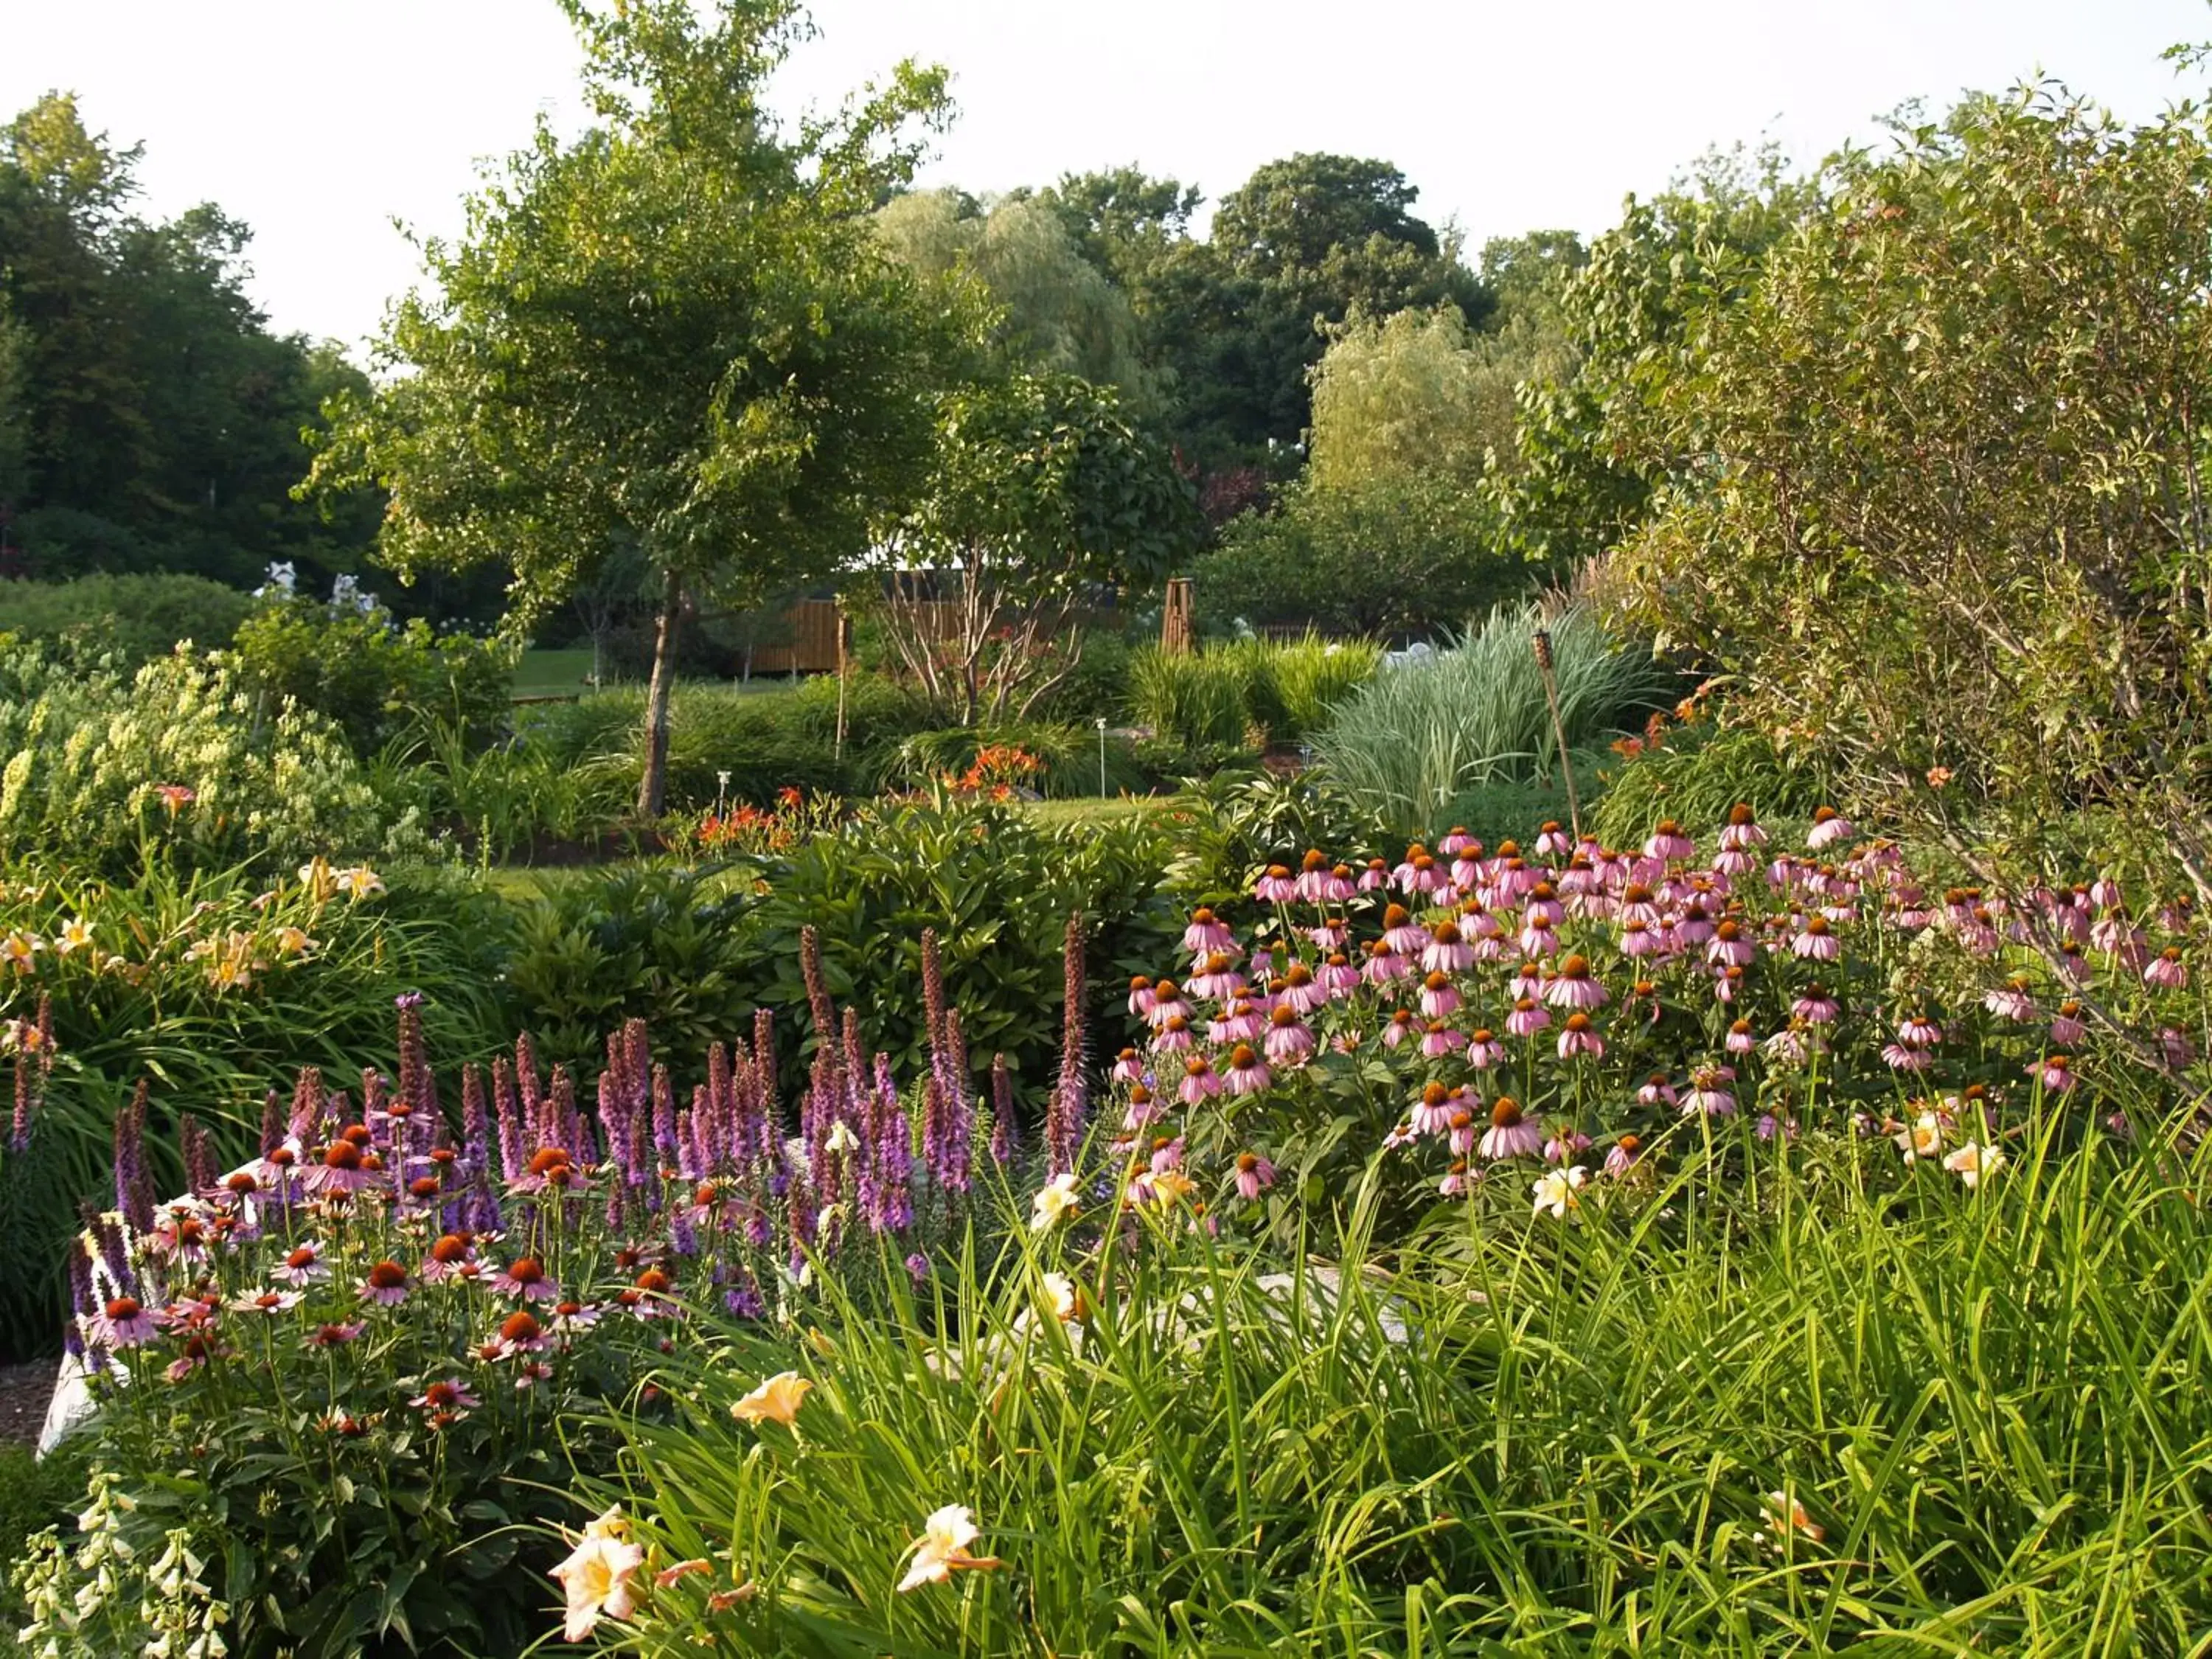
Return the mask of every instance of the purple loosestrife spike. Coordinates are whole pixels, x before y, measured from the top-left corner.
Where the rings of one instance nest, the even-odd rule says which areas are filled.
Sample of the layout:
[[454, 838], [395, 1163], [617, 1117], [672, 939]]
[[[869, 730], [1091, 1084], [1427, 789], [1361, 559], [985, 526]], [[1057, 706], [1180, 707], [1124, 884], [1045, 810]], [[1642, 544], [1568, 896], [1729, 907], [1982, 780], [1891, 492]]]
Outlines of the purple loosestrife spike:
[[842, 1027], [842, 1048], [841, 1060], [847, 1081], [851, 1085], [863, 1086], [869, 1069], [857, 1011], [848, 1007], [844, 1011]]
[[398, 1013], [398, 1050], [399, 1060], [398, 1097], [415, 1111], [428, 1114], [434, 1099], [428, 1080], [421, 1013], [422, 998], [420, 993], [405, 993], [395, 1000]]
[[834, 1008], [824, 975], [819, 934], [811, 924], [802, 927], [800, 939], [800, 964], [811, 1016], [817, 1044], [830, 1043], [836, 1028]]
[[295, 1082], [287, 1132], [303, 1149], [320, 1141], [323, 1119], [326, 1106], [325, 1091], [319, 1069], [311, 1065], [301, 1069]]
[[545, 1105], [547, 1133], [542, 1137], [545, 1145], [562, 1147], [580, 1160], [584, 1152], [578, 1143], [581, 1138], [582, 1121], [576, 1107], [574, 1081], [564, 1062], [554, 1066]]
[[991, 1071], [992, 1117], [991, 1152], [994, 1161], [1002, 1167], [1011, 1164], [1018, 1151], [1020, 1138], [1009, 1066], [1003, 1052], [994, 1055]]
[[131, 1103], [118, 1115], [115, 1127], [115, 1166], [117, 1208], [134, 1231], [143, 1233], [151, 1230], [155, 1213], [149, 1178], [144, 1162], [143, 1135], [149, 1084], [143, 1078], [137, 1084]]
[[605, 1132], [611, 1155], [625, 1182], [633, 1176], [632, 1149], [634, 1142], [621, 1083], [614, 1069], [601, 1071], [597, 1080], [598, 1116]]
[[202, 1194], [216, 1188], [218, 1176], [213, 1146], [194, 1115], [185, 1113], [179, 1120], [179, 1141], [185, 1165], [187, 1191]]
[[542, 1097], [542, 1081], [532, 1036], [526, 1030], [518, 1036], [515, 1044], [515, 1075], [520, 1101], [526, 1114], [534, 1113]]
[[946, 1186], [956, 1191], [967, 1192], [971, 1185], [975, 1130], [975, 1101], [969, 1089], [965, 1042], [958, 1008], [949, 1010], [946, 1020], [946, 1058], [951, 1083], [946, 1096], [948, 1116], [946, 1146], [948, 1159]]
[[92, 1237], [102, 1267], [115, 1294], [135, 1294], [137, 1281], [130, 1263], [124, 1232], [112, 1216], [103, 1214], [88, 1201], [79, 1211]]
[[522, 1113], [515, 1091], [514, 1076], [504, 1059], [495, 1058], [492, 1064], [492, 1087], [495, 1125], [502, 1179], [510, 1182], [521, 1177], [527, 1163]]
[[89, 1316], [98, 1311], [100, 1305], [94, 1285], [90, 1261], [81, 1238], [72, 1238], [69, 1245], [67, 1259], [67, 1275], [72, 1313], [80, 1317]]
[[653, 1069], [647, 1027], [643, 1019], [634, 1018], [625, 1022], [622, 1031], [623, 1077], [632, 1105], [642, 1110], [647, 1103]]
[[763, 1101], [768, 1103], [772, 1113], [780, 1097], [777, 1060], [774, 1036], [774, 1018], [771, 1011], [765, 1006], [756, 1009], [751, 1059]]
[[688, 1207], [679, 1206], [672, 1209], [669, 1219], [668, 1232], [670, 1249], [676, 1255], [689, 1258], [699, 1255], [697, 1234]]
[[472, 1063], [464, 1066], [462, 1078], [463, 1159], [470, 1171], [479, 1175], [489, 1170], [491, 1160], [491, 1130], [480, 1069]]
[[258, 1151], [264, 1157], [282, 1144], [285, 1134], [285, 1110], [281, 1097], [272, 1087], [265, 1092], [258, 1140]]
[[1051, 1173], [1057, 1175], [1073, 1170], [1085, 1133], [1088, 1108], [1085, 1056], [1085, 1005], [1087, 993], [1083, 921], [1079, 914], [1069, 917], [1065, 937], [1064, 957], [1065, 975], [1061, 1065], [1048, 1117], [1048, 1158]]
[[678, 1147], [677, 1110], [672, 1083], [665, 1064], [654, 1064], [651, 1073], [653, 1146], [663, 1168], [673, 1164]]
[[27, 1055], [19, 1052], [15, 1057], [14, 1067], [14, 1095], [9, 1148], [11, 1152], [21, 1155], [30, 1145], [32, 1120], [31, 1065]]
[[925, 1036], [933, 1055], [942, 1049], [944, 1041], [946, 1001], [938, 937], [933, 928], [925, 928], [921, 935], [921, 948], [925, 1018]]
[[714, 1150], [714, 1116], [707, 1087], [696, 1085], [691, 1106], [679, 1117], [678, 1133], [679, 1146], [678, 1173], [687, 1182], [696, 1182], [713, 1171], [715, 1163]]

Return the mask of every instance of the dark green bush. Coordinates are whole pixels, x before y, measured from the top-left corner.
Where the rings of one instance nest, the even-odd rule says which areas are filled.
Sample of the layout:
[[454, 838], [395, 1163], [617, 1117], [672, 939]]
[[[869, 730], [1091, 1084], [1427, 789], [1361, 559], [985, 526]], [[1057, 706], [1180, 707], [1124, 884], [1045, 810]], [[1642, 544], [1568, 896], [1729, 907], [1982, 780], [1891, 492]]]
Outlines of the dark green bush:
[[461, 633], [438, 634], [419, 618], [398, 626], [382, 609], [358, 610], [300, 597], [271, 597], [237, 629], [233, 647], [243, 681], [271, 701], [288, 697], [338, 722], [357, 754], [370, 755], [389, 741], [440, 722], [478, 741], [501, 731], [507, 719], [517, 650], [509, 643]]
[[[23, 1559], [26, 1539], [51, 1527], [69, 1533], [86, 1494], [87, 1460], [81, 1447], [67, 1442], [46, 1458], [40, 1459], [30, 1446], [0, 1443], [0, 1558], [12, 1565]], [[14, 1634], [26, 1621], [29, 1612], [11, 1573], [0, 1579], [0, 1632], [6, 1634], [13, 1652]]]
[[1647, 748], [1612, 767], [1603, 799], [1589, 821], [1595, 833], [1611, 846], [1639, 845], [1662, 817], [1700, 825], [1723, 821], [1737, 803], [1751, 805], [1762, 819], [1805, 818], [1827, 800], [1827, 781], [1810, 762], [1791, 763], [1760, 731], [1726, 727], [1710, 719], [1667, 729], [1662, 747]]
[[182, 640], [204, 649], [226, 646], [255, 605], [250, 596], [228, 586], [198, 576], [174, 574], [115, 574], [98, 573], [61, 582], [15, 582], [0, 584], [0, 628], [22, 639], [65, 647], [77, 660], [107, 655], [128, 668], [167, 653]]

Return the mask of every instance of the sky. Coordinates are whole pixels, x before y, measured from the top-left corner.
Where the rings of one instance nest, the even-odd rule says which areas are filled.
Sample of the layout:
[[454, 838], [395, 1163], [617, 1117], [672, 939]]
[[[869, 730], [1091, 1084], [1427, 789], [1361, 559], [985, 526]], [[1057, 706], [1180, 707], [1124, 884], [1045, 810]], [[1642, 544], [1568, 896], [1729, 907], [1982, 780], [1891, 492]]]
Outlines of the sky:
[[[2212, 37], [2204, 0], [1401, 0], [1391, 5], [1313, 0], [1119, 0], [1075, 7], [1024, 0], [815, 0], [818, 39], [800, 48], [779, 77], [776, 108], [828, 107], [905, 56], [949, 66], [960, 114], [923, 179], [985, 192], [1130, 162], [1222, 195], [1266, 161], [1304, 149], [1387, 158], [1420, 191], [1417, 212], [1480, 242], [1543, 227], [1597, 232], [1616, 222], [1624, 196], [1657, 190], [1709, 146], [1771, 138], [1807, 163], [1847, 141], [1879, 141], [1879, 116], [1916, 97], [1938, 112], [1963, 89], [1999, 89], [2039, 72], [2057, 76], [2130, 119], [2145, 119], [2200, 87], [2158, 58], [2166, 46]], [[88, 124], [121, 143], [144, 142], [140, 211], [162, 217], [210, 199], [253, 228], [249, 291], [279, 330], [338, 339], [361, 357], [388, 300], [416, 282], [420, 261], [394, 221], [428, 234], [454, 234], [478, 166], [521, 143], [541, 110], [569, 131], [580, 122], [574, 40], [552, 0], [0, 0], [0, 115], [54, 89], [76, 91]]]

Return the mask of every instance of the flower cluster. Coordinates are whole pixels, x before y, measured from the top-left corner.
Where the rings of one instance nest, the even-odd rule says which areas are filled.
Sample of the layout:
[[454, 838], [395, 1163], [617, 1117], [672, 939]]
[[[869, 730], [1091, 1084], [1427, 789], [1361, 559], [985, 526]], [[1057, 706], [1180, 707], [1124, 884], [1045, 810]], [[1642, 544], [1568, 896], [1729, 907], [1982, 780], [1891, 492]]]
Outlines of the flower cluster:
[[[2176, 1070], [2193, 1066], [2186, 902], [2138, 915], [2112, 879], [2004, 896], [1964, 886], [1931, 893], [1893, 844], [1863, 838], [1844, 816], [1821, 808], [1798, 853], [1778, 848], [1748, 808], [1735, 808], [1706, 856], [1678, 823], [1662, 823], [1642, 847], [1620, 852], [1547, 824], [1532, 846], [1485, 846], [1461, 829], [1398, 860], [1339, 860], [1316, 851], [1259, 873], [1244, 933], [1213, 908], [1191, 916], [1179, 975], [1132, 981], [1127, 1008], [1145, 1035], [1113, 1064], [1122, 1109], [1114, 1144], [1136, 1201], [1184, 1181], [1201, 1147], [1224, 1194], [1254, 1203], [1301, 1146], [1291, 1144], [1302, 1109], [1323, 1097], [1372, 1122], [1383, 1149], [1427, 1161], [1429, 1183], [1445, 1197], [1469, 1194], [1500, 1165], [1529, 1164], [1534, 1210], [1561, 1219], [1575, 1212], [1592, 1177], [1636, 1176], [1657, 1143], [1741, 1119], [1759, 1139], [1794, 1139], [1809, 1121], [1885, 1136], [1974, 1188], [2004, 1167], [2008, 1106], [2054, 1101], [2071, 1091], [2094, 1009], [2114, 1032], [2148, 1021], [2158, 1031], [2150, 1061]], [[1959, 985], [1992, 984], [1978, 1005]]]

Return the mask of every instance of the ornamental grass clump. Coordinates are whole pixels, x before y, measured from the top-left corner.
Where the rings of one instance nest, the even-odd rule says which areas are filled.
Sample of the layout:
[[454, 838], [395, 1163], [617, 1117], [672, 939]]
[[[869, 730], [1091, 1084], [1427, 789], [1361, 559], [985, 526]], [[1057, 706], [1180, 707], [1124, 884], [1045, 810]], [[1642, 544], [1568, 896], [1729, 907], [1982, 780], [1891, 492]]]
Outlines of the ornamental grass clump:
[[[118, 1121], [112, 1209], [89, 1207], [67, 1259], [73, 1308], [65, 1347], [88, 1379], [94, 1498], [79, 1534], [37, 1544], [24, 1577], [32, 1652], [131, 1655], [164, 1635], [204, 1652], [348, 1654], [401, 1646], [451, 1652], [519, 1651], [546, 1599], [556, 1528], [580, 1519], [560, 1494], [612, 1455], [605, 1415], [616, 1406], [647, 1420], [659, 1409], [650, 1369], [698, 1341], [702, 1315], [741, 1322], [795, 1316], [823, 1294], [842, 1256], [873, 1243], [929, 1272], [928, 1242], [960, 1214], [988, 1143], [955, 1007], [933, 999], [932, 1075], [902, 1099], [886, 1056], [864, 1052], [857, 1019], [833, 1003], [810, 937], [805, 972], [823, 1031], [802, 1080], [781, 1077], [771, 1019], [708, 1055], [704, 1079], [684, 1103], [637, 1020], [610, 1036], [596, 1083], [539, 1065], [527, 1037], [489, 1069], [461, 1068], [455, 1115], [425, 1052], [419, 996], [399, 998], [397, 1075], [364, 1071], [356, 1097], [304, 1070], [289, 1103], [270, 1094], [257, 1158], [226, 1172], [196, 1122], [183, 1124], [184, 1196], [160, 1203], [143, 1137], [146, 1092]], [[787, 1123], [782, 1099], [793, 1082], [799, 1111]]]

